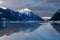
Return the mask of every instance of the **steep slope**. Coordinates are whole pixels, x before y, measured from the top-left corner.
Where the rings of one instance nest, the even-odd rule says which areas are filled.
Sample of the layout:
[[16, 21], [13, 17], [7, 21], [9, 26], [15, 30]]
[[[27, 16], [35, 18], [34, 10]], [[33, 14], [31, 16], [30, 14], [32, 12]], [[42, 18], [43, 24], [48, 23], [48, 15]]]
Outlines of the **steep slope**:
[[6, 8], [6, 9], [0, 7], [0, 18], [5, 18], [10, 20], [11, 21], [15, 21], [19, 20], [19, 21], [23, 19], [18, 15], [19, 13], [20, 12], [15, 12], [12, 10]]
[[30, 21], [28, 20], [33, 21], [44, 21], [42, 18], [35, 14], [30, 10], [28, 8], [24, 8], [26, 9], [23, 9], [19, 11], [23, 16], [25, 19], [26, 20], [27, 20]]
[[58, 10], [52, 17], [50, 20], [50, 21], [54, 20], [52, 21], [60, 21], [60, 10]]
[[21, 12], [16, 12], [12, 10], [8, 9], [4, 7], [0, 7], [0, 19], [3, 18], [5, 18], [9, 20], [10, 21], [45, 21], [43, 19], [35, 14], [30, 10], [25, 8], [25, 9], [19, 11]]

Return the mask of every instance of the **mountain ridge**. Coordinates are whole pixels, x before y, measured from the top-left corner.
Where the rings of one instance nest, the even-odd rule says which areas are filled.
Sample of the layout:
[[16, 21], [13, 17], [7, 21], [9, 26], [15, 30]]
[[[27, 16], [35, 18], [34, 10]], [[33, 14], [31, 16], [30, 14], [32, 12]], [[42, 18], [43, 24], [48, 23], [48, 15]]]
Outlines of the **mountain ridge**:
[[[30, 10], [26, 8], [21, 12], [20, 10], [20, 12], [16, 12], [10, 9], [8, 9], [4, 7], [0, 7], [0, 11], [1, 15], [0, 13], [0, 18], [5, 18], [10, 20], [11, 21], [44, 21], [42, 18], [35, 14]], [[27, 11], [28, 11], [28, 12], [27, 13]]]

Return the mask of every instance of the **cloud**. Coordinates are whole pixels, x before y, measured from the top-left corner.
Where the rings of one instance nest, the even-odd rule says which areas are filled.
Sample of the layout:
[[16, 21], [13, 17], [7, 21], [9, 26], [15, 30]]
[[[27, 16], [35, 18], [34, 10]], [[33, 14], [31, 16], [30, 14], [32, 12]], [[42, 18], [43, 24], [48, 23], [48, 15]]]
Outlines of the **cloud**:
[[[49, 8], [52, 7], [53, 8], [59, 7], [59, 4], [56, 4], [56, 3], [51, 3], [49, 2], [50, 0], [44, 0], [42, 1], [42, 0], [6, 0], [4, 1], [5, 3], [4, 3], [4, 6], [14, 9], [25, 8], [25, 7], [32, 8], [32, 7], [38, 7], [39, 6], [40, 7], [41, 6], [41, 7], [44, 7], [44, 8], [47, 7], [48, 8], [49, 7]], [[53, 0], [55, 2], [55, 0]], [[48, 1], [46, 2], [46, 1]], [[52, 0], [51, 0], [52, 1]], [[57, 6], [58, 5], [58, 6]]]
[[0, 5], [4, 3], [3, 1], [0, 1]]
[[60, 0], [44, 0], [47, 2], [53, 2], [60, 3]]
[[[60, 1], [58, 0], [4, 0], [6, 1], [2, 0], [4, 1], [4, 4], [1, 5], [14, 10], [19, 10], [23, 8], [29, 8], [36, 12], [38, 12], [36, 13], [44, 16], [45, 16], [48, 15], [46, 16], [50, 16], [56, 12], [60, 7], [60, 2], [59, 4]], [[44, 14], [45, 14], [45, 15], [44, 15]]]

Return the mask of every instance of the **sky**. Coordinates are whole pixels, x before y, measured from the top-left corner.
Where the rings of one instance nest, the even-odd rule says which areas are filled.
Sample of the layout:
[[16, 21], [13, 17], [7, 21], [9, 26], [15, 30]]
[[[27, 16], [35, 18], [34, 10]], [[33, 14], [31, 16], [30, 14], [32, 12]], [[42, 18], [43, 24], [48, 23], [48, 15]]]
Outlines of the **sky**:
[[4, 6], [4, 7], [14, 10], [20, 10], [25, 8], [29, 8], [30, 9], [35, 13], [40, 16], [44, 17], [45, 16], [53, 16], [53, 15], [56, 11], [60, 9], [60, 0], [0, 0], [0, 6]]

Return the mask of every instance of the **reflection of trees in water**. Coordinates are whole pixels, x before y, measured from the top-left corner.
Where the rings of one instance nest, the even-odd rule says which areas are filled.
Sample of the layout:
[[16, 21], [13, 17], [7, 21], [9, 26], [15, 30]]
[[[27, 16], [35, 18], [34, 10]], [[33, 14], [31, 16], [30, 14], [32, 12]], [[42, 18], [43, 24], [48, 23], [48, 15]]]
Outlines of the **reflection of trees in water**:
[[0, 37], [4, 35], [8, 35], [7, 36], [13, 33], [16, 33], [21, 31], [26, 32], [31, 32], [38, 28], [41, 24], [37, 23], [9, 23], [5, 25], [7, 27], [1, 28], [0, 29]]
[[56, 23], [52, 23], [51, 25], [52, 25], [54, 29], [60, 33], [60, 24]]

